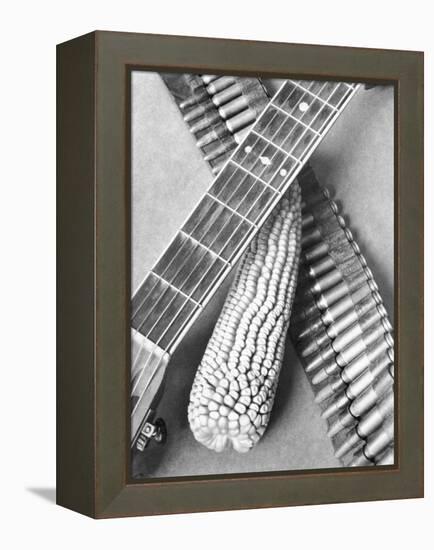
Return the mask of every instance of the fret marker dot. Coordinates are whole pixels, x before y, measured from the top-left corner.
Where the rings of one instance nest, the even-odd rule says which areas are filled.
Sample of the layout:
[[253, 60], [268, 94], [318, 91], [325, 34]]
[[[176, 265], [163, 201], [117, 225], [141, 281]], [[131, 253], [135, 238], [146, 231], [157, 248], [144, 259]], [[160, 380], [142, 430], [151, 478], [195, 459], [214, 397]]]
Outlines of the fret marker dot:
[[272, 162], [268, 157], [262, 156], [260, 158], [261, 163], [266, 166], [270, 165]]
[[301, 102], [299, 106], [299, 110], [302, 112], [306, 112], [309, 107], [308, 103], [304, 102]]
[[252, 147], [249, 145], [245, 147], [244, 150], [247, 154], [251, 152], [252, 151]]
[[284, 177], [285, 176], [286, 176], [288, 172], [287, 171], [286, 169], [281, 169], [279, 173], [280, 173], [280, 175]]

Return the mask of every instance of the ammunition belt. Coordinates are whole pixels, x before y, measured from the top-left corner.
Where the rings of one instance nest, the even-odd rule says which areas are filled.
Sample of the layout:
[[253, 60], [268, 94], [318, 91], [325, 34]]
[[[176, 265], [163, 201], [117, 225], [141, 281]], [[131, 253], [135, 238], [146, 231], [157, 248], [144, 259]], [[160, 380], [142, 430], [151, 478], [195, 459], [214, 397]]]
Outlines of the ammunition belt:
[[[392, 328], [375, 280], [347, 224], [327, 189], [320, 186], [312, 169], [306, 165], [298, 177], [302, 191], [303, 205], [302, 251], [299, 279], [291, 319], [290, 334], [315, 394], [315, 399], [329, 425], [328, 434], [332, 440], [336, 455], [345, 466], [363, 466], [394, 463], [394, 424], [394, 358]], [[171, 73], [162, 75], [199, 147], [214, 174], [218, 173], [231, 153], [244, 138], [270, 99], [263, 83], [260, 79], [205, 75], [179, 75]]]

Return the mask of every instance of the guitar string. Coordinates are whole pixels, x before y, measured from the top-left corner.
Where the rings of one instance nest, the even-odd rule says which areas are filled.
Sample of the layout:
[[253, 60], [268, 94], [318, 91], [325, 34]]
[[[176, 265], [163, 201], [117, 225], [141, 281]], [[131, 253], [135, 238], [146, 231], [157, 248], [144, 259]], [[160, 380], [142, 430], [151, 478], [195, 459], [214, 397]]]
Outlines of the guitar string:
[[[158, 346], [167, 331], [176, 319], [176, 318], [182, 310], [186, 304], [188, 299], [187, 297], [182, 304], [181, 308], [180, 309], [164, 332], [160, 337], [157, 342], [157, 348]], [[164, 315], [168, 308], [175, 298], [174, 296], [171, 301], [166, 307], [165, 309], [157, 320], [147, 334], [148, 335], [150, 335], [155, 327], [159, 321]], [[172, 339], [169, 344], [169, 348], [171, 346], [173, 341], [177, 338], [179, 333], [183, 330], [183, 329], [186, 323], [187, 325], [189, 321], [188, 317], [184, 322], [184, 325], [180, 325], [182, 326], [178, 329], [178, 331]], [[291, 151], [296, 147], [298, 143], [302, 138], [305, 133], [306, 132], [303, 132], [299, 139], [293, 146], [291, 150]], [[321, 108], [313, 118], [311, 122], [313, 122], [323, 109], [325, 105], [324, 104]], [[338, 84], [328, 97], [331, 97], [339, 87], [339, 82]], [[297, 104], [301, 102], [305, 94], [302, 94]], [[325, 123], [324, 121], [322, 126], [323, 126], [328, 123], [326, 119]], [[279, 129], [275, 131], [278, 132], [283, 123], [282, 123], [279, 128]], [[288, 136], [287, 136], [283, 142], [282, 141], [283, 144], [286, 140]], [[195, 313], [197, 312], [193, 312], [193, 316]], [[206, 274], [201, 277], [203, 278]], [[329, 119], [331, 118], [329, 114]], [[239, 223], [238, 227], [241, 225]], [[207, 293], [208, 291], [210, 289], [207, 289]], [[282, 162], [285, 162], [286, 158], [285, 160]]]
[[[175, 316], [175, 317], [158, 340], [157, 344], [156, 342], [156, 347], [158, 347], [158, 343], [160, 343], [165, 334], [172, 324], [177, 316], [182, 310], [187, 302], [188, 298], [185, 299], [183, 303], [180, 310]], [[169, 306], [173, 301], [173, 298], [171, 301], [157, 320], [154, 324], [153, 326], [147, 334], [150, 335], [152, 331], [156, 325], [163, 316]], [[319, 115], [324, 108], [327, 100], [326, 99], [324, 103], [314, 117], [312, 119], [309, 124], [309, 125], [313, 123]], [[177, 338], [179, 333], [183, 330], [184, 326], [185, 325], [181, 325], [181, 327], [179, 327], [178, 331], [172, 339], [170, 343], [169, 344], [169, 348], [174, 340]], [[311, 94], [306, 94], [306, 92], [304, 91], [298, 101], [296, 105], [293, 109], [292, 112], [294, 111], [298, 104], [302, 102], [305, 96]], [[297, 147], [298, 142], [302, 139], [308, 128], [305, 129], [297, 142], [293, 144], [291, 151], [293, 151], [295, 147]], [[329, 99], [336, 91], [339, 87], [340, 83], [339, 82], [329, 95], [327, 99]], [[287, 121], [289, 117], [286, 116], [284, 121], [275, 132], [273, 136], [278, 132], [279, 132], [283, 124]], [[281, 144], [282, 146], [285, 142], [287, 138], [288, 140], [289, 135], [290, 134], [288, 134]], [[327, 118], [326, 121], [322, 124], [321, 128], [328, 123], [327, 122]], [[274, 116], [266, 127], [265, 129], [267, 128], [274, 118]], [[322, 89], [325, 87], [327, 83], [325, 84], [324, 84], [319, 93], [321, 93]], [[240, 223], [238, 226], [235, 230], [236, 231], [240, 226], [242, 222], [242, 219]], [[318, 100], [318, 98], [313, 98], [312, 103], [316, 100]], [[328, 115], [328, 118], [331, 119], [333, 115], [332, 113], [332, 115]], [[253, 207], [253, 205], [249, 208], [249, 212]], [[153, 377], [151, 374], [151, 378], [149, 382], [150, 383]], [[288, 159], [284, 159], [284, 161], [280, 164], [282, 164]], [[276, 176], [277, 172], [276, 173], [271, 179], [272, 179]], [[261, 138], [259, 136], [257, 140], [255, 143]], [[188, 323], [188, 318], [187, 320], [183, 323]], [[288, 100], [288, 96], [285, 100], [286, 101]], [[226, 243], [223, 247], [223, 250], [226, 245]], [[264, 166], [263, 171], [266, 170]], [[232, 213], [231, 218], [234, 217]], [[345, 98], [345, 94], [344, 94], [343, 98]], [[145, 388], [145, 392], [146, 390], [148, 388]], [[348, 90], [346, 93], [349, 93]], [[274, 158], [274, 154], [273, 157], [271, 158]], [[343, 99], [340, 100], [343, 101]], [[255, 163], [256, 164], [257, 160]]]
[[[208, 94], [207, 98], [212, 102], [213, 100], [211, 95], [207, 88], [210, 83], [206, 84], [204, 80], [205, 75], [197, 74], [190, 75], [190, 81], [199, 85], [192, 91], [194, 101], [193, 106], [197, 108], [203, 103], [205, 102], [205, 98], [199, 101], [197, 95], [194, 90], [201, 87], [204, 87], [207, 94]], [[133, 315], [131, 321], [139, 311], [149, 295], [151, 293], [155, 290], [158, 284], [158, 280], [147, 292], [138, 306], [136, 311]], [[164, 279], [164, 274], [176, 258], [182, 251], [185, 245], [189, 243], [187, 238], [181, 245], [169, 263], [165, 268], [164, 271], [161, 275]], [[215, 132], [216, 138], [213, 142], [219, 142], [222, 146], [225, 143], [222, 136], [215, 130], [215, 124], [211, 122], [210, 126]], [[209, 221], [210, 222], [220, 215], [220, 211], [216, 210]], [[195, 246], [188, 255], [187, 259], [198, 249]], [[149, 272], [142, 281], [138, 288], [140, 288], [145, 282], [149, 274]], [[193, 232], [202, 220], [200, 218], [192, 230]], [[139, 330], [132, 326], [133, 330], [136, 334]], [[200, 259], [201, 262], [206, 255], [206, 251]], [[200, 131], [207, 132], [209, 127], [207, 127]], [[241, 90], [237, 97], [241, 97], [243, 92]], [[245, 111], [248, 108], [246, 107], [240, 111], [240, 113]], [[213, 103], [218, 112], [220, 108]], [[236, 171], [229, 177], [229, 181], [232, 178]], [[214, 179], [221, 174], [222, 170], [219, 172]], [[222, 121], [226, 126], [226, 118]], [[215, 74], [216, 78], [214, 80], [219, 78], [219, 76]], [[228, 152], [231, 153], [236, 147]], [[175, 240], [179, 231], [178, 231], [174, 239]], [[253, 128], [254, 123], [250, 125]], [[155, 265], [159, 262], [157, 261]]]

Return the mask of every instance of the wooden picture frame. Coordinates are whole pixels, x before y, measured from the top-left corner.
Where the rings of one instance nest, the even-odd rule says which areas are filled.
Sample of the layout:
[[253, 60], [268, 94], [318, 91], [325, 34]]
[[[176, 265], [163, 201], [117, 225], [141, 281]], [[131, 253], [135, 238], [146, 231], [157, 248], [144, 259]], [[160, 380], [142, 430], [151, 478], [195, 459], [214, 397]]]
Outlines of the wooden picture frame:
[[[57, 503], [97, 519], [112, 517], [423, 497], [423, 53], [415, 52], [151, 35], [97, 31], [57, 46], [58, 152], [58, 349], [57, 372]], [[353, 81], [394, 84], [395, 90], [395, 334], [397, 358], [395, 424], [397, 438], [395, 466], [331, 470], [317, 470], [149, 480], [139, 483], [129, 476], [129, 359], [130, 249], [129, 74], [136, 67], [152, 70], [284, 77], [348, 79]]]

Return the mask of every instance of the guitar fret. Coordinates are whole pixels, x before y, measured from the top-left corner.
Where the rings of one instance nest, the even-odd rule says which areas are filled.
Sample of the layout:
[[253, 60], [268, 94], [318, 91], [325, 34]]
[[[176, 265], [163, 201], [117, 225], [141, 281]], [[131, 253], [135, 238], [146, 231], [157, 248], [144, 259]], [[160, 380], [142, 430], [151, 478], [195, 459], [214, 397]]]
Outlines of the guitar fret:
[[149, 272], [151, 273], [160, 280], [164, 283], [168, 285], [170, 287], [176, 292], [182, 295], [186, 298], [191, 301], [197, 306], [201, 309], [202, 309], [202, 307], [200, 303], [195, 300], [189, 295], [188, 295], [181, 290], [179, 288], [172, 284], [164, 278], [159, 275], [152, 270]]
[[232, 264], [220, 256], [214, 251], [203, 243], [181, 229], [180, 231], [179, 229], [179, 233], [181, 233], [197, 245], [204, 249], [214, 256], [219, 259], [223, 262], [229, 265], [231, 265]]
[[213, 195], [212, 195], [207, 192], [206, 195], [208, 196], [220, 204], [225, 208], [229, 210], [234, 214], [242, 219], [250, 225], [250, 226], [257, 227], [256, 224], [252, 222], [247, 218], [241, 214]]
[[292, 114], [285, 111], [280, 107], [276, 105], [273, 103], [272, 105], [278, 110], [294, 121], [307, 129], [311, 131], [318, 136], [322, 135], [301, 120], [296, 118]]
[[322, 103], [332, 109], [333, 111], [338, 112], [338, 109], [312, 91], [302, 86], [296, 81], [291, 81], [296, 86], [313, 97], [317, 99]]
[[[247, 174], [252, 176], [258, 181], [262, 184], [276, 193], [276, 189], [260, 178], [260, 177], [256, 176], [247, 169], [237, 162], [232, 160], [231, 163], [235, 165], [240, 169]], [[262, 138], [266, 141], [273, 145], [270, 141], [265, 138]], [[260, 135], [253, 131], [252, 130], [252, 134], [258, 135], [258, 137]]]
[[[288, 156], [292, 158], [295, 162], [300, 163], [301, 163], [301, 161], [295, 157], [293, 156], [284, 149], [265, 136], [259, 133], [254, 130], [252, 130], [252, 134], [253, 134], [259, 137], [274, 147], [278, 150], [280, 150], [286, 156]], [[302, 123], [300, 124], [306, 128], [309, 128], [304, 124]], [[300, 122], [295, 119], [292, 119], [298, 122]], [[318, 134], [319, 135], [318, 133], [312, 130], [313, 132]], [[278, 110], [282, 111], [283, 112], [282, 110], [278, 108]]]

